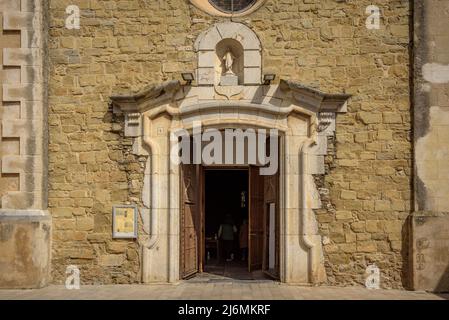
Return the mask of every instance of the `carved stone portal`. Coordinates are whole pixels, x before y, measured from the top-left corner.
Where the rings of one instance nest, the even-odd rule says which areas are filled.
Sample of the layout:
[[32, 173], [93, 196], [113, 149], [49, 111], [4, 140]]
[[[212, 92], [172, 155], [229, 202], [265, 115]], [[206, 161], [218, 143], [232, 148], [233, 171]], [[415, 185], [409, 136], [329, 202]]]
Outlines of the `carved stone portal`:
[[[149, 155], [141, 201], [146, 205], [140, 212], [148, 212], [149, 217], [145, 219], [143, 229], [148, 230], [149, 235], [142, 235], [139, 239], [142, 246], [142, 282], [177, 282], [180, 278], [180, 198], [190, 191], [180, 186], [180, 166], [170, 161], [170, 153], [175, 143], [169, 139], [171, 133], [181, 130], [190, 131], [199, 122], [203, 128], [277, 129], [280, 134], [279, 189], [266, 191], [279, 194], [280, 234], [280, 278], [282, 282], [301, 284], [320, 283], [326, 280], [321, 238], [314, 210], [322, 206], [313, 175], [324, 174], [324, 158], [327, 153], [328, 136], [334, 134], [336, 113], [345, 112], [348, 95], [340, 94], [326, 94], [293, 81], [281, 81], [280, 85], [261, 85], [261, 48], [259, 39], [248, 27], [239, 23], [228, 22], [217, 24], [200, 35], [195, 44], [195, 49], [198, 53], [197, 86], [182, 85], [176, 80], [148, 88], [136, 94], [111, 97], [114, 111], [125, 113], [125, 135], [134, 137], [134, 152], [139, 155]], [[135, 118], [135, 114], [140, 114], [140, 122]], [[185, 180], [187, 187], [191, 182]]]
[[[280, 211], [281, 218], [280, 233], [280, 277], [282, 282], [300, 284], [320, 283], [326, 280], [322, 244], [314, 211], [322, 206], [313, 175], [324, 174], [324, 158], [327, 153], [328, 136], [334, 134], [336, 112], [345, 112], [348, 95], [327, 94], [303, 86], [295, 82], [282, 80], [280, 85], [225, 87], [184, 86], [175, 81], [152, 87], [136, 94], [112, 97], [114, 111], [129, 114], [140, 113], [141, 125], [136, 127], [133, 117], [126, 117], [125, 131], [134, 135], [134, 149], [137, 155], [149, 154], [142, 196], [145, 206], [140, 212], [148, 212], [149, 217], [145, 220], [144, 230], [149, 230], [149, 235], [140, 235], [139, 240], [143, 248], [142, 279], [144, 283], [161, 282], [176, 282], [180, 280], [180, 235], [179, 231], [180, 215], [180, 197], [186, 191], [180, 185], [180, 166], [170, 162], [170, 152], [174, 142], [170, 142], [170, 133], [181, 129], [192, 130], [193, 122], [200, 123], [203, 128], [277, 129], [281, 135], [279, 179]], [[226, 99], [216, 93], [216, 88], [245, 88], [241, 92]], [[319, 132], [320, 115], [331, 114], [326, 116], [326, 126]], [[133, 126], [136, 130], [126, 129]]]

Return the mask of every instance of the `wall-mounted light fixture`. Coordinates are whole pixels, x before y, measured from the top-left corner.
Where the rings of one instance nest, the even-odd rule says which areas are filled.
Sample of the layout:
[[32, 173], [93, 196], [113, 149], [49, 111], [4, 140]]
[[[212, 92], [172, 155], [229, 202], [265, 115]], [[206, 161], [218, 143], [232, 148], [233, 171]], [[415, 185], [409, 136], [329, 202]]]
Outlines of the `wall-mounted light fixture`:
[[276, 76], [276, 74], [265, 74], [263, 78], [264, 80], [264, 84], [267, 85], [271, 84], [271, 82], [275, 80]]
[[194, 79], [194, 74], [190, 72], [186, 72], [181, 74], [184, 81], [186, 81], [187, 85], [190, 85]]
[[273, 82], [275, 78], [276, 80], [276, 75], [273, 73], [268, 73], [263, 75], [263, 80], [264, 84], [271, 84], [272, 80]]

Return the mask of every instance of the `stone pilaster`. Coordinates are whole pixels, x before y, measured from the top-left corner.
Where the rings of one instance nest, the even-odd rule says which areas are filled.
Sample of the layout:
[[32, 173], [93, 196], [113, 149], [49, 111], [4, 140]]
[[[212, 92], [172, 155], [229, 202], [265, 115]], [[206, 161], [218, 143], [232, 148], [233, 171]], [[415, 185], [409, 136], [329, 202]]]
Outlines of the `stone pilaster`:
[[0, 0], [0, 23], [1, 70], [0, 119], [1, 123], [0, 138], [0, 228], [1, 234], [0, 249], [2, 253], [0, 257], [0, 287], [28, 288], [44, 286], [48, 280], [50, 248], [50, 218], [46, 210], [47, 206], [47, 174], [46, 161], [47, 157], [46, 118], [46, 79], [44, 70], [45, 54], [45, 34], [44, 17], [46, 0]]
[[415, 165], [414, 188], [415, 212], [411, 219], [412, 236], [410, 256], [412, 272], [412, 285], [414, 289], [444, 291], [449, 289], [449, 175], [449, 24], [449, 1], [431, 0], [422, 1], [416, 0], [414, 8], [414, 65], [415, 69], [414, 92], [414, 151]]

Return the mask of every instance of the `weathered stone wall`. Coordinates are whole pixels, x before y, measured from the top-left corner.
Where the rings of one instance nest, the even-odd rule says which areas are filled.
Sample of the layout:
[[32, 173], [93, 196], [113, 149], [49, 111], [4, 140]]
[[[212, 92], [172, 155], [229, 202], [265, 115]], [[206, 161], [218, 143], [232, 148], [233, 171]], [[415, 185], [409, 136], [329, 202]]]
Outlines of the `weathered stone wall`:
[[416, 3], [415, 18], [415, 110], [416, 117], [414, 121], [415, 127], [416, 182], [415, 193], [416, 211], [449, 212], [449, 186], [447, 182], [448, 178], [449, 156], [448, 157], [449, 131], [449, 25], [448, 19], [449, 15], [449, 1], [431, 0]]
[[[329, 285], [363, 284], [366, 265], [375, 262], [381, 269], [383, 287], [402, 287], [405, 220], [410, 212], [411, 192], [411, 160], [409, 84], [409, 2], [404, 0], [376, 1], [382, 11], [382, 26], [380, 30], [369, 30], [365, 27], [366, 7], [374, 3], [370, 1], [315, 1], [269, 0], [260, 9], [250, 15], [235, 20], [245, 23], [258, 34], [262, 43], [264, 72], [275, 72], [279, 78], [294, 79], [327, 92], [346, 92], [354, 95], [347, 114], [338, 117], [335, 155], [323, 183], [322, 194], [328, 193], [327, 207], [317, 212], [322, 234], [330, 241], [324, 246]], [[78, 264], [81, 269], [82, 281], [92, 283], [131, 282], [139, 281], [138, 241], [111, 241], [111, 206], [117, 203], [140, 202], [145, 160], [130, 155], [130, 141], [121, 137], [121, 121], [114, 122], [108, 104], [110, 95], [139, 89], [151, 83], [180, 78], [180, 72], [194, 70], [197, 59], [193, 51], [193, 43], [198, 35], [220, 19], [207, 15], [185, 0], [150, 1], [136, 0], [123, 1], [73, 0], [82, 9], [81, 30], [69, 30], [64, 27], [67, 1], [51, 0], [50, 55], [50, 206], [54, 220], [53, 255], [54, 282], [62, 281], [67, 264]]]
[[411, 273], [413, 277], [413, 289], [449, 291], [449, 242], [447, 234], [449, 227], [448, 223], [449, 209], [449, 97], [449, 1], [435, 0], [427, 1], [415, 1], [414, 20], [414, 61], [415, 65], [414, 90], [414, 144], [415, 162], [414, 197], [415, 203], [412, 228], [411, 260], [412, 264]]
[[6, 288], [10, 289], [15, 288], [40, 288], [45, 286], [49, 283], [50, 277], [50, 258], [51, 248], [50, 244], [51, 232], [51, 217], [48, 215], [43, 215], [41, 211], [18, 211], [6, 213], [0, 211], [0, 288]]

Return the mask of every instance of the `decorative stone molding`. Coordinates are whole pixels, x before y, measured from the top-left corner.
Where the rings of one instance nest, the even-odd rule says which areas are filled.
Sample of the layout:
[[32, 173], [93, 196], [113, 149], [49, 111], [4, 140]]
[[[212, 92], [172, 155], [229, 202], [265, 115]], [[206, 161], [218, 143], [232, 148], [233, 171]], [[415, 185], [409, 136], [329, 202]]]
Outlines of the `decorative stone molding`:
[[330, 125], [335, 124], [335, 113], [329, 112], [320, 112], [319, 115], [319, 121], [318, 128], [318, 132], [326, 132], [329, 128], [331, 131], [335, 131], [335, 126], [333, 127]]
[[199, 86], [211, 86], [220, 84], [219, 77], [217, 74], [222, 57], [217, 55], [217, 46], [224, 41], [234, 40], [242, 46], [243, 50], [241, 59], [243, 59], [241, 81], [241, 85], [256, 85], [261, 84], [262, 78], [262, 67], [261, 44], [259, 39], [255, 33], [248, 27], [242, 23], [228, 22], [216, 24], [201, 34], [197, 39], [194, 45], [194, 49], [198, 56], [198, 67], [196, 73], [197, 82]]
[[297, 82], [289, 80], [281, 80], [280, 85], [280, 90], [291, 90], [292, 93], [295, 99], [303, 105], [307, 106], [320, 113], [327, 111], [335, 113], [343, 113], [347, 112], [347, 102], [351, 95], [347, 94], [330, 94], [324, 93], [318, 90], [301, 85]]
[[130, 113], [126, 115], [125, 123], [128, 125], [126, 125], [125, 136], [132, 136], [134, 137], [139, 136], [140, 118], [140, 113]]
[[[151, 216], [144, 219], [144, 229], [149, 231], [149, 237], [143, 237], [142, 250], [142, 282], [177, 282], [179, 278], [179, 189], [179, 167], [170, 162], [171, 143], [169, 137], [170, 133], [180, 129], [191, 130], [194, 122], [201, 122], [203, 128], [212, 127], [220, 129], [232, 127], [278, 129], [282, 136], [281, 145], [280, 186], [282, 223], [281, 228], [281, 281], [289, 283], [320, 283], [326, 280], [321, 240], [314, 211], [321, 206], [319, 194], [314, 181], [314, 174], [324, 174], [324, 157], [327, 152], [327, 135], [333, 134], [336, 113], [344, 111], [349, 95], [332, 95], [308, 88], [292, 81], [281, 81], [281, 85], [257, 86], [245, 86], [239, 94], [225, 98], [212, 87], [198, 86], [183, 86], [173, 81], [148, 88], [136, 94], [116, 96], [111, 98], [114, 112], [124, 112], [126, 116], [125, 131], [131, 126], [129, 114], [139, 113], [141, 117], [140, 133], [134, 143], [142, 145], [133, 149], [139, 152], [144, 148], [149, 153], [142, 196], [145, 207], [140, 209]], [[318, 132], [321, 112], [329, 123], [326, 130]]]
[[16, 190], [3, 193], [0, 209], [42, 209], [46, 207], [45, 167], [44, 163], [45, 155], [44, 143], [45, 139], [45, 119], [43, 61], [43, 1], [19, 1], [9, 0], [1, 2], [0, 6], [3, 16], [3, 31], [20, 31], [20, 47], [3, 49], [3, 66], [8, 68], [1, 72], [8, 73], [9, 79], [2, 84], [2, 111], [4, 115], [2, 122], [1, 143], [13, 144], [13, 140], [19, 145], [19, 149], [12, 148], [1, 155], [1, 170], [2, 174], [19, 175], [20, 187]]
[[113, 103], [113, 107], [119, 107], [119, 109], [114, 109], [114, 113], [120, 110], [128, 114], [137, 113], [142, 113], [147, 109], [164, 102], [172, 100], [181, 87], [180, 82], [176, 80], [165, 82], [159, 85], [149, 86], [138, 92], [139, 93], [111, 96], [111, 100]]

